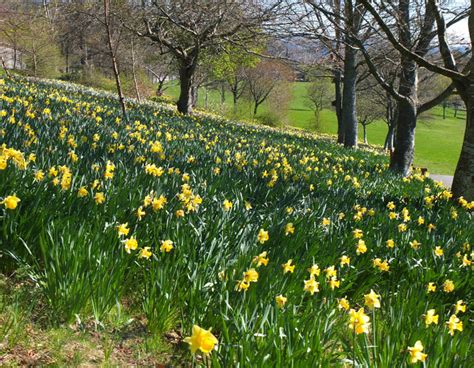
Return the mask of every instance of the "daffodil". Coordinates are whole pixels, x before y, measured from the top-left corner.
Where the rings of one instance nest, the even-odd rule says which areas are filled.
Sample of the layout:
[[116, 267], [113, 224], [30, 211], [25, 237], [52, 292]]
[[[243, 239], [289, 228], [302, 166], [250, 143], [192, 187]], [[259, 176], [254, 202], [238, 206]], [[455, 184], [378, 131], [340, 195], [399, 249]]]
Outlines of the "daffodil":
[[144, 211], [142, 206], [139, 206], [136, 212], [136, 214], [138, 218], [139, 221], [143, 220], [142, 219], [146, 214], [146, 212]]
[[310, 279], [304, 281], [304, 291], [308, 292], [312, 295], [314, 295], [315, 292], [319, 292], [319, 282], [316, 281], [313, 276], [310, 276]]
[[408, 347], [408, 351], [410, 355], [410, 363], [415, 364], [420, 361], [423, 362], [427, 359], [427, 354], [423, 353], [424, 348], [420, 340], [418, 340], [413, 347]]
[[38, 170], [35, 172], [34, 179], [36, 182], [40, 182], [43, 181], [45, 177], [45, 172], [44, 174], [43, 170]]
[[136, 250], [138, 247], [138, 242], [134, 237], [130, 237], [130, 238], [124, 240], [124, 243], [125, 251], [130, 254], [131, 250]]
[[149, 259], [152, 255], [151, 248], [149, 247], [145, 247], [141, 249], [139, 253], [139, 257], [142, 258]]
[[363, 231], [359, 229], [355, 229], [354, 231], [353, 229], [353, 235], [354, 239], [361, 239], [363, 236]]
[[294, 233], [295, 229], [293, 223], [288, 223], [287, 225], [286, 223], [285, 230], [285, 235], [289, 235]]
[[101, 204], [105, 202], [105, 197], [104, 193], [100, 192], [98, 192], [94, 195], [94, 199], [96, 203], [97, 204]]
[[118, 235], [121, 236], [127, 236], [129, 233], [130, 229], [128, 227], [128, 223], [124, 223], [117, 226]]
[[461, 332], [463, 331], [463, 325], [462, 321], [460, 321], [458, 317], [454, 314], [453, 316], [452, 314], [450, 318], [446, 323], [449, 330], [449, 334], [452, 336], [454, 336], [455, 331], [457, 330]]
[[328, 282], [331, 289], [334, 290], [335, 288], [339, 288], [340, 286], [340, 282], [336, 277], [332, 277]]
[[14, 194], [15, 195], [10, 195], [4, 198], [0, 203], [4, 205], [6, 209], [13, 210], [17, 208], [19, 202], [21, 201], [19, 197], [18, 197]]
[[295, 265], [292, 265], [292, 259], [290, 259], [284, 264], [282, 264], [282, 266], [284, 274], [288, 273], [293, 273], [294, 271]]
[[308, 270], [308, 271], [310, 274], [310, 276], [319, 276], [321, 271], [321, 270], [317, 264], [313, 264]]
[[414, 241], [410, 241], [409, 243], [411, 247], [412, 248], [416, 250], [420, 247], [421, 243], [420, 243], [416, 240], [412, 240]]
[[440, 315], [435, 314], [435, 309], [429, 309], [424, 317], [426, 326], [428, 326], [431, 324], [438, 324], [439, 316]]
[[451, 280], [447, 279], [443, 284], [443, 290], [444, 292], [449, 293], [453, 292], [455, 288], [454, 282]]
[[380, 308], [380, 295], [377, 294], [371, 289], [370, 293], [364, 295], [364, 301], [365, 305], [369, 307], [370, 309], [379, 308]]
[[343, 255], [342, 257], [341, 255], [340, 262], [340, 266], [343, 267], [347, 265], [348, 266], [350, 265], [350, 261], [351, 261], [350, 257], [349, 257], [345, 255]]
[[348, 302], [347, 298], [340, 298], [342, 299], [338, 299], [338, 308], [341, 309], [345, 310], [345, 311], [349, 310], [350, 306], [349, 301]]
[[258, 240], [260, 244], [262, 244], [269, 240], [269, 236], [268, 231], [263, 230], [265, 229], [260, 229], [258, 235]]
[[327, 227], [331, 224], [331, 220], [329, 218], [325, 218], [325, 216], [322, 220], [321, 224], [323, 227]]
[[228, 211], [232, 209], [233, 205], [234, 204], [230, 201], [226, 199], [225, 199], [223, 203], [223, 207], [225, 211]]
[[78, 197], [82, 198], [87, 196], [88, 195], [88, 191], [86, 187], [84, 186], [83, 186], [79, 188], [77, 193]]
[[257, 282], [258, 280], [259, 275], [257, 271], [253, 268], [251, 268], [245, 272], [244, 273], [244, 281], [248, 283], [253, 282]]
[[250, 284], [251, 283], [244, 281], [246, 280], [239, 280], [241, 281], [237, 281], [236, 290], [239, 291], [245, 291], [249, 288]]
[[258, 256], [254, 257], [253, 262], [257, 264], [257, 267], [260, 267], [261, 265], [265, 266], [268, 264], [269, 260], [267, 257], [267, 253], [266, 251], [261, 253]]
[[427, 286], [427, 291], [428, 293], [435, 292], [437, 288], [435, 284], [433, 282], [429, 282]]
[[287, 298], [282, 295], [279, 295], [275, 297], [275, 301], [279, 308], [283, 308], [287, 302]]
[[211, 329], [207, 330], [200, 327], [194, 324], [192, 331], [192, 335], [189, 337], [187, 337], [183, 340], [190, 345], [191, 352], [194, 354], [199, 349], [203, 354], [207, 355], [214, 349], [218, 342], [217, 338], [211, 333]]
[[364, 240], [360, 239], [358, 240], [356, 251], [357, 255], [363, 254], [367, 252], [367, 247]]
[[161, 242], [160, 251], [163, 253], [169, 253], [174, 248], [173, 243], [172, 241], [168, 239], [169, 240], [164, 240]]
[[455, 306], [455, 312], [456, 314], [460, 312], [466, 312], [467, 305], [465, 304], [463, 300], [458, 300], [454, 306]]
[[360, 308], [357, 312], [355, 309], [350, 309], [349, 312], [349, 316], [350, 320], [349, 323], [349, 327], [350, 329], [355, 331], [356, 335], [358, 335], [364, 333], [368, 334], [369, 333], [370, 323], [370, 318], [365, 313], [364, 308]]
[[373, 263], [374, 267], [378, 267], [381, 271], [385, 271], [385, 272], [389, 271], [390, 267], [387, 260], [382, 261], [380, 258], [375, 258], [373, 261]]

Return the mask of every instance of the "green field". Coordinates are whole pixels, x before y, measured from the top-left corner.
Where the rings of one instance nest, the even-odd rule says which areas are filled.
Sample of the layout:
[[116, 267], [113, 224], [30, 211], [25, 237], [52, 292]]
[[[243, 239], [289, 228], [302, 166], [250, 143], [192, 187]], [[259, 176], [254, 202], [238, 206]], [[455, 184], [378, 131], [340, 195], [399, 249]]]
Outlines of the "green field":
[[[426, 167], [431, 173], [453, 175], [461, 149], [465, 126], [465, 112], [460, 113], [457, 118], [453, 118], [453, 110], [447, 109], [446, 119], [442, 120], [442, 107], [437, 107], [422, 115], [419, 120], [416, 135], [415, 166]], [[289, 125], [295, 127], [313, 131], [314, 127], [313, 119], [314, 114], [305, 98], [307, 83], [301, 82], [294, 82], [292, 92], [293, 98], [290, 103], [287, 119]], [[220, 102], [220, 94], [214, 90], [208, 90], [208, 109], [224, 114], [231, 110], [231, 96], [229, 92], [223, 107]], [[386, 124], [380, 121], [368, 126], [368, 142], [372, 144], [383, 145], [387, 129]], [[336, 134], [337, 126], [335, 112], [326, 108], [321, 114], [321, 124], [319, 132], [323, 133]], [[243, 101], [239, 109], [239, 118], [252, 118], [252, 106], [247, 102]], [[176, 99], [180, 88], [174, 83], [170, 83], [164, 94]], [[205, 92], [202, 88], [199, 93], [198, 107], [205, 108]], [[261, 112], [268, 110], [268, 104], [261, 107]], [[359, 130], [361, 141], [362, 139], [362, 129]]]

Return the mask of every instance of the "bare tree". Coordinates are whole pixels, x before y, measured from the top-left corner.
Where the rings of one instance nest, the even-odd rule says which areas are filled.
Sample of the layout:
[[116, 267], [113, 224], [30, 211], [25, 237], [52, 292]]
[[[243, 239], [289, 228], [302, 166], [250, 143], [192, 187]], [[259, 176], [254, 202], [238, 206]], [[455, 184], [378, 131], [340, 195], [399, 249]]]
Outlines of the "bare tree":
[[248, 68], [245, 72], [247, 89], [254, 106], [253, 111], [253, 116], [256, 116], [259, 106], [267, 99], [278, 84], [292, 79], [291, 71], [287, 66], [280, 62], [267, 60], [262, 61], [253, 68]]
[[234, 0], [224, 2], [219, 0], [197, 0], [193, 1], [183, 0], [168, 1], [164, 0], [157, 0], [150, 2], [143, 2], [135, 7], [136, 17], [143, 23], [131, 25], [138, 35], [149, 38], [161, 48], [171, 52], [177, 61], [180, 81], [180, 95], [177, 103], [178, 111], [186, 114], [191, 111], [192, 99], [191, 89], [193, 77], [202, 51], [211, 49], [216, 52], [221, 52], [221, 45], [231, 43], [245, 45], [246, 41], [254, 39], [261, 31], [263, 25], [275, 16], [284, 1], [261, 1], [245, 2]]
[[[410, 44], [406, 42], [409, 35], [406, 30], [401, 32], [398, 38], [381, 14], [384, 4], [377, 2], [375, 6], [369, 0], [361, 0], [364, 6], [370, 13], [391, 43], [400, 53], [405, 64], [411, 66], [412, 70], [416, 70], [416, 66], [419, 65], [433, 72], [449, 77], [465, 104], [467, 109], [466, 120], [466, 129], [460, 157], [456, 169], [453, 181], [452, 189], [455, 196], [463, 196], [468, 200], [474, 200], [474, 87], [474, 62], [471, 51], [469, 61], [464, 67], [460, 68], [448, 40], [447, 30], [450, 24], [469, 15], [470, 50], [473, 50], [474, 34], [474, 18], [470, 7], [459, 13], [446, 22], [444, 12], [438, 0], [428, 0], [424, 8], [425, 18], [431, 25], [422, 38], [425, 44], [433, 38], [437, 37], [437, 47], [442, 59], [442, 65], [427, 57], [427, 53], [419, 52], [417, 48], [412, 48]], [[400, 99], [400, 104], [410, 105], [410, 115], [398, 114], [410, 118], [409, 126], [399, 126], [397, 132], [397, 139], [403, 143], [405, 149], [407, 142], [412, 145], [415, 140], [409, 136], [414, 135], [413, 121], [416, 121], [416, 110], [407, 98]], [[404, 21], [402, 25], [408, 26], [408, 15], [411, 7], [408, 0], [399, 0], [400, 13], [403, 17]], [[416, 79], [416, 74], [409, 74], [405, 80], [410, 83], [403, 87], [412, 90]], [[406, 153], [401, 152], [402, 160], [411, 161], [413, 156], [409, 146]], [[432, 103], [426, 103], [430, 106], [447, 97], [442, 96], [438, 99], [434, 99]], [[398, 146], [394, 152], [397, 153]], [[407, 128], [408, 132], [403, 131]]]
[[367, 127], [378, 120], [382, 120], [386, 112], [383, 105], [379, 104], [376, 98], [375, 93], [366, 93], [368, 92], [359, 94], [359, 97], [357, 101], [357, 115], [358, 123], [362, 126], [363, 130], [363, 140], [364, 144], [368, 144], [367, 133]]
[[[330, 1], [320, 0], [304, 0], [302, 4], [308, 4], [313, 11], [302, 19], [306, 22], [305, 27], [307, 31], [313, 31], [313, 37], [317, 38], [331, 51], [335, 64], [334, 73], [336, 114], [338, 118], [338, 142], [343, 143], [347, 147], [357, 147], [358, 135], [358, 127], [356, 109], [356, 86], [358, 77], [359, 55], [359, 49], [356, 43], [358, 39], [366, 39], [370, 33], [370, 28], [363, 27], [363, 16], [365, 11], [358, 0], [334, 0]], [[342, 97], [340, 94], [341, 74], [342, 72]]]
[[320, 114], [322, 109], [329, 106], [334, 96], [334, 92], [331, 85], [331, 80], [329, 76], [321, 75], [313, 78], [310, 84], [307, 88], [306, 96], [315, 114], [315, 118], [316, 128], [320, 127]]
[[112, 33], [110, 17], [110, 0], [103, 0], [103, 4], [104, 24], [107, 35], [107, 39], [112, 67], [115, 79], [117, 91], [118, 96], [122, 111], [123, 116], [126, 121], [127, 115], [126, 109], [120, 76], [113, 43], [112, 38]]

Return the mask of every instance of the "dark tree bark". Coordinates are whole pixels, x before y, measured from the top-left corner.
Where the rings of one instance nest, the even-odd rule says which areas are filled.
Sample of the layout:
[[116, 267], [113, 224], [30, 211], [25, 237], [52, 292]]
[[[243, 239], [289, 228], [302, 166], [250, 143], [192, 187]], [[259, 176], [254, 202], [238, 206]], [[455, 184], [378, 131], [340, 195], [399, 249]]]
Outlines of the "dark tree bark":
[[180, 87], [180, 93], [179, 98], [177, 104], [177, 108], [179, 112], [184, 114], [188, 114], [192, 112], [192, 95], [191, 91], [192, 85], [192, 79], [196, 66], [195, 62], [193, 60], [186, 62], [182, 62], [179, 69]]
[[342, 101], [342, 124], [344, 128], [344, 147], [357, 147], [358, 135], [358, 126], [356, 112], [356, 84], [357, 80], [356, 59], [356, 49], [348, 45], [346, 45], [344, 64], [343, 96]]
[[[401, 54], [401, 70], [399, 90], [399, 94], [405, 98], [398, 103], [398, 110], [396, 139], [396, 143], [394, 153], [391, 157], [390, 168], [396, 172], [406, 175], [410, 172], [410, 168], [414, 159], [415, 137], [415, 132], [417, 117], [417, 79], [418, 67], [415, 61], [406, 55]], [[409, 49], [412, 45], [410, 26], [410, 0], [399, 0], [399, 15], [401, 23], [399, 27], [400, 39], [400, 43]]]
[[225, 102], [225, 87], [224, 83], [221, 83], [221, 88], [220, 92], [221, 98], [221, 104], [224, 104]]
[[238, 100], [238, 96], [237, 92], [234, 88], [231, 90], [233, 97], [233, 113], [236, 114], [237, 114]]
[[340, 70], [335, 70], [334, 74], [335, 94], [335, 100], [334, 102], [337, 120], [338, 126], [338, 132], [337, 130], [338, 138], [338, 143], [343, 145], [344, 141], [344, 129], [342, 117], [342, 104], [341, 81], [341, 74]]
[[[334, 71], [335, 97], [335, 108], [338, 126], [337, 135], [338, 133], [338, 141], [339, 145], [344, 143], [344, 129], [342, 113], [343, 109], [342, 106], [342, 96], [341, 87], [342, 79], [341, 70], [337, 66]], [[336, 25], [335, 32], [336, 41], [335, 46], [336, 53], [340, 53], [341, 37], [341, 29], [340, 25], [341, 21], [341, 4], [340, 0], [333, 0], [334, 7], [334, 11], [336, 16], [334, 21]]]
[[384, 143], [384, 149], [389, 151], [393, 151], [394, 147], [394, 127], [393, 125], [389, 125], [388, 130]]
[[[457, 88], [466, 106], [466, 127], [463, 144], [460, 157], [456, 168], [453, 180], [452, 189], [454, 196], [459, 197], [463, 196], [467, 201], [474, 201], [474, 61], [471, 55], [470, 65], [467, 76], [456, 83]], [[469, 19], [469, 30], [471, 41], [471, 51], [474, 44], [474, 17], [471, 12]]]
[[385, 119], [388, 127], [388, 129], [384, 144], [384, 149], [392, 152], [394, 149], [394, 139], [396, 123], [397, 118], [396, 117], [398, 108], [396, 103], [394, 103], [393, 98], [387, 92], [386, 96], [387, 100], [386, 111], [386, 115]]

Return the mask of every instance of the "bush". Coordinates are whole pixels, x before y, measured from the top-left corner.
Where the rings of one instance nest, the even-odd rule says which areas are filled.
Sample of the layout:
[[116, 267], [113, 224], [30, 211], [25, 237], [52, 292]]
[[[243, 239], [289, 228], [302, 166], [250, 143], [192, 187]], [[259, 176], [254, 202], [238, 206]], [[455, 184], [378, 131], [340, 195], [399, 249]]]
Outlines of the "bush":
[[262, 113], [256, 118], [264, 125], [274, 127], [280, 126], [281, 124], [280, 116], [273, 112], [269, 111], [267, 112]]
[[165, 104], [171, 104], [175, 103], [174, 99], [171, 97], [166, 95], [156, 96], [157, 95], [148, 98], [148, 99], [154, 102]]

